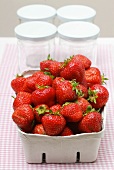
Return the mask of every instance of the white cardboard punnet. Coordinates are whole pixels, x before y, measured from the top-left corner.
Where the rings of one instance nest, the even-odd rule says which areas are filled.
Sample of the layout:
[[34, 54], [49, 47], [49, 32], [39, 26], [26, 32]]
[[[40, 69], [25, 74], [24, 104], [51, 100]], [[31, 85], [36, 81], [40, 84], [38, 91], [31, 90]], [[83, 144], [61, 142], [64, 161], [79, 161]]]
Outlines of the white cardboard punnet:
[[104, 106], [104, 109], [102, 113], [103, 121], [102, 129], [100, 132], [90, 133], [85, 133], [68, 136], [65, 137], [61, 136], [52, 136], [33, 134], [29, 134], [22, 132], [18, 127], [18, 130], [22, 143], [25, 155], [26, 161], [29, 163], [44, 163], [42, 162], [49, 163], [67, 163], [86, 162], [94, 162], [97, 158], [98, 152], [100, 145], [101, 138], [103, 137], [105, 129], [106, 117], [106, 109]]

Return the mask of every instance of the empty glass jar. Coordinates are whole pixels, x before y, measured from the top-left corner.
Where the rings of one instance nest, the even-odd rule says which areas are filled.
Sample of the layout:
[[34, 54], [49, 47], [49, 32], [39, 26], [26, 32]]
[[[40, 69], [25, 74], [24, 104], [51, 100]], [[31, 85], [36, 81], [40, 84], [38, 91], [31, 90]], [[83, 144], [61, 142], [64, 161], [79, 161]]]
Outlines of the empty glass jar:
[[32, 22], [27, 22], [20, 24], [19, 25], [15, 27], [15, 34], [18, 40], [18, 46], [19, 64], [19, 72], [21, 73], [28, 70], [35, 70], [39, 69], [40, 65], [40, 61], [47, 59], [47, 56], [50, 54], [52, 58], [54, 57], [55, 53], [55, 38], [57, 31], [57, 30], [56, 26], [50, 23], [41, 21], [30, 21]]
[[56, 57], [59, 56], [59, 61], [62, 61], [69, 57], [73, 55], [80, 54], [84, 55], [89, 58], [92, 62], [94, 64], [96, 64], [97, 54], [97, 39], [99, 35], [100, 31], [100, 28], [96, 25], [92, 23], [88, 22], [78, 21], [70, 21], [72, 22], [67, 22], [62, 24], [59, 26], [58, 27], [58, 34], [59, 40], [58, 53]]

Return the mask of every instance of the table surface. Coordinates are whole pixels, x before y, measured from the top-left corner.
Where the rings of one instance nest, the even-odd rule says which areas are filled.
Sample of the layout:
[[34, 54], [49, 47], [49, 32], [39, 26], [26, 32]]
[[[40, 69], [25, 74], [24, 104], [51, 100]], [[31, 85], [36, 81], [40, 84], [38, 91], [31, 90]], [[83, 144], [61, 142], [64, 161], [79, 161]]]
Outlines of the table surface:
[[73, 169], [88, 170], [98, 170], [96, 169], [103, 170], [113, 170], [114, 168], [114, 115], [113, 111], [114, 101], [113, 84], [114, 78], [114, 38], [98, 38], [98, 56], [97, 65], [101, 71], [101, 72], [105, 74], [109, 79], [107, 83], [107, 87], [109, 90], [110, 97], [107, 106], [107, 114], [106, 127], [104, 136], [101, 140], [100, 148], [99, 148], [97, 160], [93, 163], [87, 163], [65, 164], [30, 164], [26, 163], [24, 154], [20, 138], [17, 131], [16, 126], [13, 122], [11, 116], [13, 111], [12, 106], [13, 99], [11, 97], [14, 93], [11, 88], [10, 83], [17, 73], [18, 66], [17, 48], [16, 39], [11, 37], [7, 38], [0, 38], [0, 113], [0, 166], [0, 170], [31, 170], [44, 169], [48, 170], [53, 169], [53, 170], [57, 169], [66, 170]]

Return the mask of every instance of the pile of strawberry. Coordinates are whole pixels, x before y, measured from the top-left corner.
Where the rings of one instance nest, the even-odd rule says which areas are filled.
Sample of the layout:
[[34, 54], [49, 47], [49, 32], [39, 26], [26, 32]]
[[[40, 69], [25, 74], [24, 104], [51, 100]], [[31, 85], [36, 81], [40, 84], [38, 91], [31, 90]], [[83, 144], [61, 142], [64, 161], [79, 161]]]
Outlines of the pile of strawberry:
[[54, 136], [65, 136], [77, 134], [81, 133], [85, 133], [98, 132], [102, 130], [102, 120], [103, 122], [102, 113], [102, 109], [106, 104], [109, 97], [109, 93], [107, 89], [103, 84], [104, 76], [102, 76], [100, 70], [96, 67], [92, 67], [91, 62], [86, 56], [80, 55], [76, 55], [69, 58], [63, 62], [60, 62], [53, 60], [48, 56], [48, 59], [40, 62], [40, 70], [36, 71], [31, 75], [27, 77], [22, 75], [15, 78], [11, 81], [11, 86], [14, 91], [16, 95], [13, 102], [13, 107], [14, 111], [12, 115], [13, 120], [21, 130], [27, 133], [31, 133], [38, 134]]

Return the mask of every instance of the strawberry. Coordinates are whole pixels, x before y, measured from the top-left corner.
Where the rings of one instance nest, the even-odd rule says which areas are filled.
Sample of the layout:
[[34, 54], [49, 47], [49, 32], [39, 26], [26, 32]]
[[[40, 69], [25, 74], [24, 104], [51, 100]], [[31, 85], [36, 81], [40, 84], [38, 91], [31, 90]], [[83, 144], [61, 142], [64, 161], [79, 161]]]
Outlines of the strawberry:
[[50, 107], [55, 104], [55, 89], [53, 87], [47, 86], [38, 86], [36, 90], [32, 92], [31, 99], [31, 100], [35, 107], [36, 106], [40, 104], [45, 104], [49, 106]]
[[46, 71], [43, 75], [42, 73], [37, 80], [36, 85], [43, 86], [51, 86], [53, 81], [53, 78], [49, 75], [47, 75]]
[[78, 128], [80, 132], [90, 133], [93, 132], [99, 132], [102, 128], [102, 116], [99, 112], [95, 111], [94, 112], [90, 112], [86, 115], [85, 115], [81, 121], [79, 123]]
[[59, 76], [60, 76], [61, 67], [61, 63], [57, 61], [53, 61], [50, 65], [49, 67], [49, 71], [52, 75], [56, 77]]
[[24, 91], [31, 93], [36, 89], [36, 85], [42, 86], [46, 86], [50, 85], [48, 86], [52, 85], [53, 80], [51, 76], [46, 74], [46, 73], [41, 72], [39, 71], [40, 72], [36, 72], [31, 76], [27, 77], [23, 87]]
[[89, 101], [82, 97], [79, 97], [76, 102], [81, 108], [83, 113], [84, 113], [88, 110], [86, 109], [92, 109], [92, 107], [90, 103], [88, 102]]
[[45, 60], [41, 62], [40, 63], [40, 69], [43, 71], [47, 71], [51, 73], [52, 75], [56, 77], [60, 75], [61, 66], [61, 62], [55, 61], [57, 60], [53, 60], [49, 57], [51, 56], [49, 55], [47, 60]]
[[61, 77], [57, 77], [53, 80], [52, 85], [52, 86], [55, 90], [58, 85], [59, 87], [59, 84], [63, 82], [65, 79]]
[[58, 113], [53, 113], [49, 114], [45, 114], [42, 118], [42, 123], [47, 135], [54, 136], [59, 135], [63, 130], [66, 124], [66, 121], [63, 116]]
[[11, 81], [11, 86], [13, 90], [17, 93], [21, 91], [24, 91], [23, 87], [24, 83], [26, 80], [26, 78], [22, 76], [18, 76], [17, 74], [17, 77]]
[[61, 108], [61, 105], [60, 104], [56, 104], [52, 106], [51, 105], [50, 110], [53, 112], [59, 112]]
[[89, 69], [85, 70], [85, 76], [87, 84], [87, 87], [90, 87], [95, 84], [102, 84], [102, 79], [100, 70], [96, 67], [90, 67]]
[[91, 86], [88, 91], [89, 96], [88, 101], [90, 101], [90, 103], [92, 106], [93, 107], [96, 109], [101, 108], [107, 103], [109, 97], [109, 93], [107, 89], [105, 88], [107, 87], [103, 87], [105, 86], [98, 84], [94, 84], [96, 85]]
[[76, 82], [72, 81], [74, 82], [71, 82], [67, 80], [64, 81], [57, 86], [56, 89], [56, 96], [57, 102], [61, 105], [65, 103], [66, 102], [68, 102], [73, 101], [77, 99], [77, 95], [75, 90]]
[[34, 115], [33, 110], [30, 105], [26, 104], [20, 106], [13, 112], [12, 117], [13, 120], [18, 126], [19, 127], [25, 132], [31, 132], [34, 124]]
[[47, 71], [48, 70], [49, 72], [49, 67], [52, 62], [53, 64], [53, 60], [50, 56], [50, 54], [49, 54], [46, 60], [40, 62], [40, 69], [43, 71]]
[[80, 106], [76, 103], [68, 103], [64, 104], [64, 105], [60, 111], [60, 114], [63, 115], [64, 119], [65, 118], [67, 122], [77, 122], [81, 120], [83, 116], [82, 110], [81, 110]]
[[73, 133], [71, 129], [69, 127], [65, 126], [65, 127], [61, 133], [60, 132], [60, 136], [68, 136], [73, 135]]
[[34, 134], [36, 134], [45, 135], [46, 133], [42, 124], [37, 124], [34, 128], [32, 132]]
[[67, 80], [71, 80], [74, 79], [81, 84], [83, 83], [85, 76], [85, 70], [83, 65], [81, 61], [79, 61], [76, 57], [74, 58], [67, 59], [67, 61], [65, 61], [64, 65], [65, 65], [61, 72], [60, 71], [60, 76]]
[[34, 77], [37, 77], [38, 78], [44, 74], [44, 72], [40, 70], [35, 72], [31, 75]]
[[13, 102], [13, 108], [14, 110], [20, 106], [24, 104], [28, 104], [31, 105], [32, 104], [31, 99], [31, 94], [27, 92], [19, 92]]
[[86, 56], [79, 54], [75, 55], [74, 54], [73, 58], [77, 58], [79, 60], [83, 63], [85, 69], [88, 69], [91, 65], [91, 60], [89, 60]]
[[27, 77], [25, 82], [23, 86], [24, 91], [27, 92], [31, 93], [36, 89], [35, 86], [38, 80], [38, 78], [34, 76], [31, 76]]
[[35, 119], [37, 123], [41, 123], [42, 116], [47, 113], [49, 113], [49, 107], [45, 104], [41, 104], [37, 105], [34, 109], [34, 111]]

